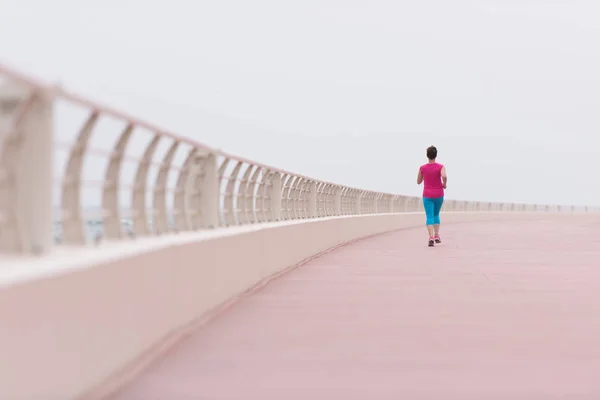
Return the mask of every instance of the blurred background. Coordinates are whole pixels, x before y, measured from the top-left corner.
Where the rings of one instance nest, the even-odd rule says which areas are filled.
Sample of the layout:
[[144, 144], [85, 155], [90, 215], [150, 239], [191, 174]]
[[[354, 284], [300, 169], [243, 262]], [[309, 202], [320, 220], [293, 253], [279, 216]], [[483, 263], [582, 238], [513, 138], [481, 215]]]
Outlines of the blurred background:
[[[269, 0], [157, 1], [131, 0], [3, 0], [0, 13], [0, 60], [50, 82], [59, 82], [69, 89], [216, 148], [310, 176], [370, 190], [419, 195], [421, 189], [415, 183], [418, 166], [425, 162], [425, 147], [435, 144], [449, 175], [448, 198], [532, 203], [599, 204], [596, 152], [600, 139], [600, 1], [486, 0], [355, 1], [322, 0], [284, 1]], [[58, 137], [75, 134], [86, 116], [71, 107], [58, 108]], [[120, 129], [106, 129], [106, 135], [94, 135], [97, 145], [111, 148]], [[92, 160], [86, 168], [104, 173]], [[57, 157], [59, 170], [65, 158]]]

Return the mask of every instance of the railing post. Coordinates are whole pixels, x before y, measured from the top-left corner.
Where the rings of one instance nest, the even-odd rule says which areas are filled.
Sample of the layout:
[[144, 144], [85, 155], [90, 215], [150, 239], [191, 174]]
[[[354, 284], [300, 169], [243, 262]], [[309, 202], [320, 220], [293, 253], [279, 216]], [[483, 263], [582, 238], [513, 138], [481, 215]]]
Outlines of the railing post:
[[194, 189], [188, 191], [191, 195], [188, 201], [192, 203], [191, 209], [194, 209], [194, 228], [214, 228], [220, 225], [219, 216], [219, 182], [217, 158], [213, 153], [197, 155], [194, 165], [190, 172], [190, 179], [189, 183]]
[[10, 82], [0, 87], [0, 190], [1, 202], [4, 206], [0, 213], [4, 214], [5, 219], [0, 229], [0, 250], [11, 252], [19, 252], [39, 254], [48, 252], [53, 246], [53, 206], [54, 106], [53, 98], [42, 90], [28, 89]]
[[342, 213], [342, 206], [341, 202], [342, 196], [342, 188], [338, 186], [336, 186], [334, 190], [335, 190], [334, 199], [334, 215], [338, 216], [343, 214]]
[[317, 216], [317, 184], [315, 181], [311, 181], [310, 184], [309, 188], [308, 209], [308, 218], [316, 218]]
[[277, 221], [281, 220], [282, 191], [282, 177], [280, 172], [274, 172], [271, 177], [271, 184], [269, 187], [269, 192], [268, 194], [270, 202], [271, 212], [272, 221]]
[[363, 192], [359, 191], [357, 194], [356, 198], [355, 207], [355, 214], [359, 215], [362, 214], [362, 200]]
[[202, 190], [202, 210], [204, 214], [204, 222], [206, 227], [214, 228], [220, 225], [219, 216], [219, 200], [220, 196], [219, 189], [219, 182], [217, 158], [215, 154], [210, 153], [206, 156], [205, 167], [205, 177]]

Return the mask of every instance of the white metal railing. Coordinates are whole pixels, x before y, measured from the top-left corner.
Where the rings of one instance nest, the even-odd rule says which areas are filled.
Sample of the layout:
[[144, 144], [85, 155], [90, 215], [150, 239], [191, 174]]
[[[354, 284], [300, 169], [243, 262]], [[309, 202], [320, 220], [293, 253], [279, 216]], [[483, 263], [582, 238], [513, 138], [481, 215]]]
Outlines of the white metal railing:
[[[421, 211], [420, 198], [387, 193], [374, 192], [323, 181], [266, 165], [221, 151], [73, 94], [61, 88], [44, 84], [0, 64], [0, 252], [45, 252], [57, 242], [78, 246], [103, 238], [114, 239], [273, 221], [344, 215], [374, 214]], [[447, 200], [444, 205], [445, 211], [578, 212], [597, 212], [598, 208], [549, 205], [533, 205]]]

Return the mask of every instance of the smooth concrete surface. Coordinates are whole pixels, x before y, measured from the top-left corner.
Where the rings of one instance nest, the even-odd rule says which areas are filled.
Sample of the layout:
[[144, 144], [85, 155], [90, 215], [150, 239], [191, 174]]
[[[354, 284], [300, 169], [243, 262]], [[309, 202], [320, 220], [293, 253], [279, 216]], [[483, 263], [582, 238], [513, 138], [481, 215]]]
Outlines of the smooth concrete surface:
[[[131, 253], [115, 252], [101, 262], [98, 256], [91, 265], [86, 259], [86, 252], [79, 253], [79, 259], [67, 257], [70, 267], [52, 275], [47, 269], [43, 278], [13, 279], [12, 284], [5, 284], [0, 291], [0, 317], [3, 326], [0, 330], [0, 398], [21, 399], [56, 398], [73, 399], [120, 377], [152, 348], [187, 325], [202, 318], [211, 310], [268, 277], [331, 247], [358, 238], [387, 231], [423, 225], [423, 213], [339, 217], [270, 226], [249, 231], [165, 246], [153, 246], [140, 251], [139, 244], [131, 244]], [[547, 218], [543, 214], [478, 213], [447, 213], [442, 217], [445, 224], [498, 219], [507, 224], [520, 219]], [[73, 268], [75, 262], [85, 267]], [[164, 236], [163, 241], [168, 242], [172, 239]], [[401, 262], [411, 263], [410, 258]]]
[[190, 335], [109, 400], [225, 399], [298, 400], [303, 399], [388, 400], [550, 400], [554, 399], [591, 400], [600, 399], [600, 239], [596, 233], [600, 216], [564, 217], [549, 216], [539, 220], [483, 221], [464, 224], [444, 224], [442, 234], [443, 244], [428, 249], [423, 228], [402, 230], [359, 241], [328, 253], [280, 277]]

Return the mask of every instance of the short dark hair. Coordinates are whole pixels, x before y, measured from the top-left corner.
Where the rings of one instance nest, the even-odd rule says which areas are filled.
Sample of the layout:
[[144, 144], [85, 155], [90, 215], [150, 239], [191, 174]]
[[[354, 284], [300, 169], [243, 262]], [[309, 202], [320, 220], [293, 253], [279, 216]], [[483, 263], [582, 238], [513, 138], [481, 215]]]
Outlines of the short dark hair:
[[436, 147], [432, 145], [433, 146], [428, 147], [427, 150], [427, 156], [429, 160], [433, 160], [437, 158], [437, 151]]

